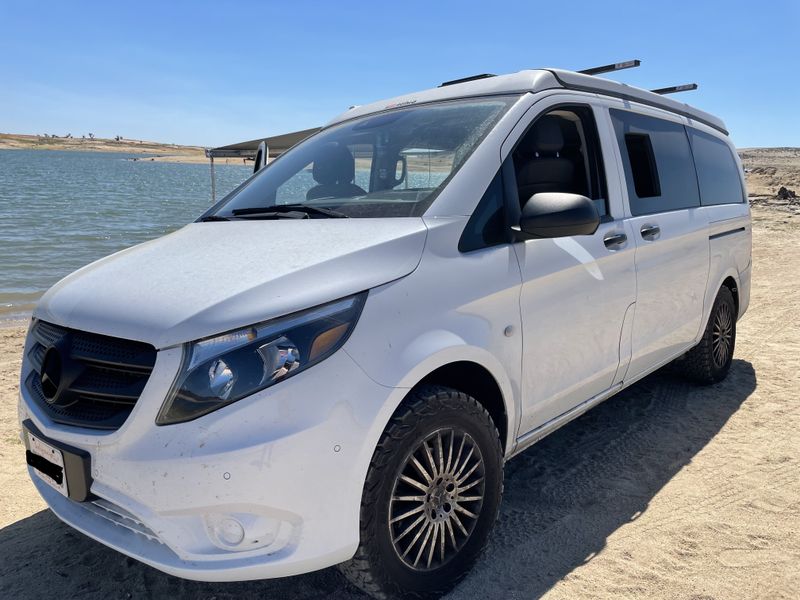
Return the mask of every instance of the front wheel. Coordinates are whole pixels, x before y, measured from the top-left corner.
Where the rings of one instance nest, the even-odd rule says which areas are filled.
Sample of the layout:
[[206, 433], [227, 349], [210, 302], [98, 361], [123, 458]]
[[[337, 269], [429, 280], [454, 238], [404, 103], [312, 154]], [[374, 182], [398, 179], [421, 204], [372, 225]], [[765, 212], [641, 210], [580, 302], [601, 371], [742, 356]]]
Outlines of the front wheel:
[[729, 288], [722, 286], [716, 298], [704, 334], [699, 344], [685, 354], [679, 365], [689, 377], [698, 383], [707, 385], [721, 381], [726, 377], [731, 366], [735, 346], [736, 332], [736, 307], [733, 295]]
[[406, 399], [388, 425], [376, 449], [365, 483], [361, 509], [360, 545], [354, 558], [340, 566], [347, 579], [375, 598], [434, 598], [446, 593], [465, 576], [480, 554], [496, 519], [502, 492], [502, 451], [496, 426], [487, 412], [474, 398], [452, 389], [436, 386], [422, 386]]

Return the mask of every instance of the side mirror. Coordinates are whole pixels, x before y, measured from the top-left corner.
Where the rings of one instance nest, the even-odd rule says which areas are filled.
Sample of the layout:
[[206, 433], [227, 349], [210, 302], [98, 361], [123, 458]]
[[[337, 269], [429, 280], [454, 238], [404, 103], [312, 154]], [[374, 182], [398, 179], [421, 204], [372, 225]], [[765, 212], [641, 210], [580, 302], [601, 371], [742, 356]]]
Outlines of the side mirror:
[[518, 228], [512, 227], [515, 237], [519, 240], [542, 238], [552, 238], [579, 235], [592, 235], [598, 229], [600, 218], [593, 201], [582, 195], [566, 193], [537, 193], [532, 196], [523, 207]]
[[254, 167], [253, 172], [256, 173], [267, 165], [268, 161], [268, 149], [265, 141], [263, 141], [259, 144], [254, 161]]
[[398, 157], [398, 158], [395, 164], [394, 183], [392, 187], [397, 186], [405, 180], [407, 176], [407, 161], [406, 156], [402, 155]]

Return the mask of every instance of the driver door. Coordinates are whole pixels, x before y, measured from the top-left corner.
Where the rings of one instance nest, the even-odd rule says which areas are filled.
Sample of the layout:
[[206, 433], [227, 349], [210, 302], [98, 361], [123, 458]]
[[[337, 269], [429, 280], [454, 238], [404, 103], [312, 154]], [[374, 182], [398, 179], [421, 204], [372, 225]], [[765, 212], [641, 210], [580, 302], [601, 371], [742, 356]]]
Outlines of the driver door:
[[[502, 147], [507, 169], [513, 168], [517, 200], [520, 206], [535, 192], [564, 192], [585, 195], [593, 200], [602, 219], [598, 230], [592, 235], [530, 240], [515, 243], [514, 248], [522, 276], [520, 304], [523, 334], [521, 435], [536, 429], [585, 401], [611, 388], [622, 377], [617, 375], [621, 362], [629, 359], [630, 345], [623, 340], [623, 332], [631, 328], [636, 291], [633, 237], [623, 213], [619, 178], [607, 174], [604, 164], [615, 165], [611, 151], [603, 161], [603, 151], [612, 141], [601, 109], [565, 96], [557, 96], [535, 103]], [[509, 192], [512, 204], [515, 193]]]

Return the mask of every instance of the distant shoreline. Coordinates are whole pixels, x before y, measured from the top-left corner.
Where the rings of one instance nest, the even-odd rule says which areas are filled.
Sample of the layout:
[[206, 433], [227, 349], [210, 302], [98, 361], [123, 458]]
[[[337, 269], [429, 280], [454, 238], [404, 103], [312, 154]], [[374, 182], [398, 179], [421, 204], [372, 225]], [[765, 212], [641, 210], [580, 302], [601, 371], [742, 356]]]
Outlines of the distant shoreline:
[[[98, 152], [110, 152], [149, 155], [145, 157], [130, 159], [138, 161], [201, 164], [208, 164], [208, 159], [205, 155], [205, 148], [196, 146], [188, 146], [122, 138], [118, 140], [105, 138], [47, 137], [35, 135], [0, 133], [0, 150], [37, 150], [48, 151], [52, 150]], [[214, 164], [246, 165], [241, 159], [216, 159]]]

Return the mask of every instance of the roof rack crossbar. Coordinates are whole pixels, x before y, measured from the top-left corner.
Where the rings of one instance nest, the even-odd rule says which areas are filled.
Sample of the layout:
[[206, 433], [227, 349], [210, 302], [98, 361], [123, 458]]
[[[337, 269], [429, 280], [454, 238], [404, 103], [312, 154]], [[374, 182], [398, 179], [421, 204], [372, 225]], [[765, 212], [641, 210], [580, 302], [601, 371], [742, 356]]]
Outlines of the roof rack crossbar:
[[497, 76], [494, 74], [485, 73], [476, 75], [453, 80], [443, 82], [437, 87], [443, 87], [467, 82], [472, 81], [484, 79]]
[[698, 89], [698, 84], [694, 83], [685, 84], [661, 88], [650, 90], [652, 92], [656, 94], [663, 95], [687, 91], [690, 91]]
[[617, 63], [616, 63], [590, 68], [578, 71], [579, 73], [587, 75], [596, 75], [640, 66], [641, 60], [635, 59]]

